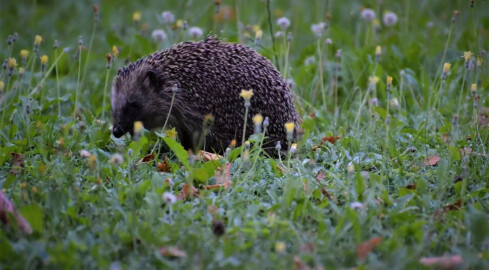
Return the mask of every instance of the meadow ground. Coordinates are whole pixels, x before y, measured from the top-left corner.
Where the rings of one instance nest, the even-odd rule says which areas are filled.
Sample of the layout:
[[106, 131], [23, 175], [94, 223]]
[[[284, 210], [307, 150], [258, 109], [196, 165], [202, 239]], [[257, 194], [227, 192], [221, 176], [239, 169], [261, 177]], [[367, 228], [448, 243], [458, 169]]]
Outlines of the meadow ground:
[[[0, 201], [0, 269], [152, 269], [156, 268], [195, 269], [409, 269], [440, 268], [481, 269], [489, 267], [489, 228], [488, 95], [489, 1], [406, 0], [362, 1], [271, 1], [268, 13], [266, 1], [90, 1], [2, 0], [0, 7], [0, 59], [3, 63], [0, 79]], [[110, 86], [118, 68], [147, 54], [182, 41], [203, 39], [209, 32], [229, 42], [238, 42], [254, 48], [270, 59], [290, 82], [302, 120], [303, 136], [294, 147], [282, 146], [287, 154], [276, 160], [265, 156], [256, 142], [250, 149], [235, 148], [225, 157], [188, 154], [168, 132], [142, 130], [139, 140], [111, 137]], [[263, 134], [254, 134], [249, 141], [260, 142]], [[7, 199], [19, 212], [8, 212]], [[158, 156], [155, 145], [166, 145]], [[30, 228], [22, 224], [21, 215]]]

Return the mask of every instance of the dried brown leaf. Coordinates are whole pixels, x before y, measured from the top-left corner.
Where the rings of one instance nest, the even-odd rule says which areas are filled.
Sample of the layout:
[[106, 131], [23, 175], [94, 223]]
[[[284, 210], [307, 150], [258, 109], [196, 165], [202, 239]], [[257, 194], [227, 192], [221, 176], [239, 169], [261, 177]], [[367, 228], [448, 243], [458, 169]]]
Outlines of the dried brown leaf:
[[382, 239], [382, 237], [376, 237], [369, 240], [359, 244], [357, 248], [357, 258], [361, 259], [365, 259], [372, 250], [381, 243]]
[[204, 161], [205, 162], [213, 160], [219, 160], [223, 158], [221, 155], [216, 154], [201, 150], [196, 156], [195, 158], [198, 160]]
[[425, 166], [429, 165], [430, 166], [435, 166], [437, 165], [441, 158], [437, 155], [431, 155], [433, 156], [429, 156], [428, 159], [424, 160], [422, 164]]
[[182, 200], [191, 198], [197, 195], [198, 195], [198, 191], [193, 185], [186, 183], [185, 183], [182, 188], [182, 189], [177, 197], [178, 199]]
[[169, 246], [171, 247], [164, 247], [159, 249], [160, 256], [161, 255], [167, 257], [175, 257], [180, 258], [187, 257], [187, 253], [183, 250], [179, 249], [180, 248]]
[[25, 155], [24, 155], [20, 153], [16, 153], [12, 152], [11, 154], [12, 158], [12, 166], [11, 173], [15, 175], [16, 175], [22, 171], [25, 165], [24, 166], [24, 161]]
[[157, 165], [157, 171], [160, 172], [165, 172], [170, 173], [171, 171], [171, 167], [167, 156], [165, 156], [164, 160], [162, 162], [158, 162]]
[[155, 156], [154, 154], [149, 154], [147, 155], [138, 161], [137, 160], [136, 166], [140, 165], [144, 163], [148, 163], [154, 160]]

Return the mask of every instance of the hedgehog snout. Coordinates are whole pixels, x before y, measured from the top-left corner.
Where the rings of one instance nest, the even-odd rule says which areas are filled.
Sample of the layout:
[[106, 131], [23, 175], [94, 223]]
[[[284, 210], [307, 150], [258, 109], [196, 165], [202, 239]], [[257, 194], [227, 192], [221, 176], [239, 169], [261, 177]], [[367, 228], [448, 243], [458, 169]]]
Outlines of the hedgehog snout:
[[117, 138], [119, 138], [125, 134], [125, 133], [122, 127], [118, 126], [114, 126], [113, 129], [113, 135]]

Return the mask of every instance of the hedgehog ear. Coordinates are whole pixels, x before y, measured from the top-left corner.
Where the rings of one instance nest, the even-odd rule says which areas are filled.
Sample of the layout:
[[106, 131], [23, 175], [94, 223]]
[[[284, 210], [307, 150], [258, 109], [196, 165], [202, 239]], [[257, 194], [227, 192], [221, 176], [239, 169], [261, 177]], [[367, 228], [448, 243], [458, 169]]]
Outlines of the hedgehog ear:
[[155, 90], [159, 90], [160, 86], [159, 78], [154, 70], [150, 70], [146, 72], [145, 79], [146, 80], [148, 81], [149, 85], [150, 86]]

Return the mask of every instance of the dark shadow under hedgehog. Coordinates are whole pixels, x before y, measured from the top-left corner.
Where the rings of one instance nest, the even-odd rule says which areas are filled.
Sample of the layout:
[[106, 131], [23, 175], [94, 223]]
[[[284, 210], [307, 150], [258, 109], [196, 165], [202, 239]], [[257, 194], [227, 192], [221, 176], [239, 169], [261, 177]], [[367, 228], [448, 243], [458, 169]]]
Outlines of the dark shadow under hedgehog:
[[129, 131], [133, 135], [133, 123], [140, 120], [146, 129], [154, 129], [163, 126], [169, 111], [174, 92], [177, 88], [167, 125], [168, 128], [175, 128], [181, 143], [187, 149], [197, 150], [203, 130], [205, 115], [213, 115], [213, 123], [207, 131], [202, 147], [208, 151], [222, 153], [234, 138], [241, 144], [245, 110], [244, 101], [240, 94], [241, 90], [253, 89], [246, 130], [246, 139], [253, 133], [254, 127], [251, 118], [257, 114], [270, 118], [264, 145], [269, 153], [273, 152], [276, 142], [280, 141], [283, 148], [288, 144], [284, 126], [285, 122], [294, 122], [297, 128], [298, 116], [291, 94], [286, 83], [269, 60], [258, 54], [255, 50], [239, 44], [221, 42], [213, 38], [208, 38], [201, 42], [183, 42], [163, 51], [157, 52], [121, 68], [118, 72], [112, 88], [111, 99], [113, 122], [113, 133], [115, 137], [120, 137]]

